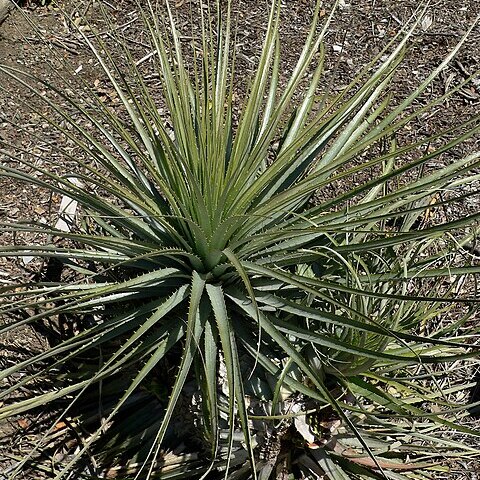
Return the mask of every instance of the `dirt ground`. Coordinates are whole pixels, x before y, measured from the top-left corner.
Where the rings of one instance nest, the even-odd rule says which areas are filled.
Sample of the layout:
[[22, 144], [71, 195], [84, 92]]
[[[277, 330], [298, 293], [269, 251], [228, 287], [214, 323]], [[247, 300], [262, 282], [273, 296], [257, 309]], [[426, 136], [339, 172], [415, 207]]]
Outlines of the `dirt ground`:
[[[85, 84], [94, 88], [100, 99], [115, 109], [118, 99], [101, 75], [84, 41], [72, 26], [80, 26], [87, 33], [93, 29], [109, 44], [108, 30], [112, 27], [122, 32], [133, 53], [134, 58], [144, 71], [146, 83], [155, 91], [158, 87], [158, 79], [149, 60], [150, 49], [143, 39], [142, 21], [133, 0], [64, 0], [59, 7], [41, 6], [41, 2], [30, 1], [28, 6], [12, 13], [0, 27], [0, 63], [18, 67], [53, 83], [58, 87], [75, 92]], [[419, 2], [411, 0], [350, 0], [341, 2], [326, 38], [328, 79], [334, 92], [339, 92], [406, 23], [415, 12]], [[444, 57], [470, 27], [480, 13], [480, 0], [436, 0], [431, 2], [411, 44], [404, 63], [399, 70], [392, 87], [395, 96], [406, 96]], [[58, 154], [49, 147], [59, 141], [58, 135], [40, 117], [43, 106], [20, 85], [2, 77], [0, 85], [0, 141], [33, 156], [37, 162]], [[234, 14], [238, 21], [236, 47], [240, 75], [235, 87], [239, 98], [244, 94], [259, 52], [267, 18], [266, 2], [254, 0], [234, 0]], [[27, 218], [51, 223], [58, 208], [58, 200], [35, 187], [18, 184], [6, 179], [0, 179], [0, 223]], [[480, 81], [476, 81], [454, 95], [432, 113], [418, 120], [403, 134], [406, 140], [433, 133], [450, 125], [457, 124], [478, 113], [480, 102]], [[480, 69], [480, 26], [476, 25], [455, 61], [446, 68], [439, 79], [418, 99], [417, 106], [443, 93]], [[313, 0], [285, 0], [283, 11], [283, 34], [282, 67], [286, 73], [293, 65], [303, 43], [313, 11]], [[25, 354], [23, 348], [41, 349], [44, 341], [41, 337], [27, 329], [12, 336], [0, 339], [0, 368]], [[0, 431], [0, 466], [4, 452], [11, 451], [21, 452], [29, 448], [33, 419], [29, 418], [14, 424], [3, 425]], [[0, 265], [0, 284], [35, 275], [38, 264], [1, 260]], [[189, 0], [172, 0], [173, 12], [178, 18], [178, 26], [185, 36], [195, 36], [199, 28], [190, 14]], [[461, 480], [472, 480], [478, 478], [480, 466], [466, 461], [449, 478]], [[455, 157], [480, 149], [480, 137], [464, 143], [449, 154]], [[459, 211], [446, 213], [460, 216], [480, 209], [478, 198], [466, 201]], [[99, 13], [101, 6], [107, 10], [112, 25], [108, 25]], [[324, 2], [322, 14], [327, 16], [333, 3], [329, 0]], [[60, 158], [58, 168], [68, 174], [69, 165]], [[1, 244], [22, 240], [2, 235]], [[28, 242], [33, 243], [43, 239], [29, 237]], [[120, 57], [116, 59], [120, 64], [125, 60]]]

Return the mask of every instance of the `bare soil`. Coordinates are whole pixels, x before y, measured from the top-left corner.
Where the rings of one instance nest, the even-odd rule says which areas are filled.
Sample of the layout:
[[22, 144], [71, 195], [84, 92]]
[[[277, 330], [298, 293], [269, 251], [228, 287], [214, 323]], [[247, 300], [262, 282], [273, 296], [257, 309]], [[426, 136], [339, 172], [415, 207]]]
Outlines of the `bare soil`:
[[[100, 32], [104, 41], [109, 42], [108, 31], [112, 26], [122, 33], [132, 50], [135, 59], [144, 70], [145, 80], [154, 90], [158, 88], [158, 80], [148, 58], [150, 51], [144, 39], [142, 22], [133, 0], [108, 1], [104, 0], [63, 0], [59, 7], [39, 5], [32, 2], [21, 10], [15, 10], [0, 27], [0, 63], [15, 66], [62, 88], [75, 92], [83, 83], [95, 89], [99, 98], [115, 109], [118, 99], [102, 77], [88, 48], [71, 24]], [[343, 0], [326, 37], [328, 79], [334, 92], [339, 92], [399, 31], [415, 13], [419, 1], [407, 0]], [[480, 11], [479, 0], [438, 0], [431, 3], [393, 83], [392, 92], [397, 99], [409, 94], [442, 60], [473, 24]], [[41, 118], [42, 104], [17, 83], [2, 76], [0, 86], [0, 146], [21, 150], [41, 164], [43, 157], [54, 155], [50, 146], [60, 141], [59, 136]], [[268, 12], [265, 3], [254, 0], [234, 0], [234, 10], [237, 21], [236, 49], [239, 73], [236, 89], [239, 99], [244, 95], [260, 50]], [[59, 199], [48, 195], [39, 188], [0, 179], [0, 223], [28, 218], [46, 222], [54, 222]], [[430, 115], [420, 119], [403, 133], [403, 141], [413, 140], [459, 123], [479, 113], [480, 97], [480, 82], [474, 82], [453, 96]], [[286, 73], [293, 68], [308, 29], [313, 10], [313, 0], [284, 0], [282, 66]], [[478, 24], [473, 29], [455, 61], [446, 68], [439, 79], [418, 101], [418, 106], [439, 95], [480, 69], [480, 28]], [[0, 479], [10, 463], [9, 454], [22, 454], [32, 443], [36, 418], [28, 416], [0, 426]], [[20, 332], [0, 338], [0, 368], [29, 353], [24, 349], [41, 350], [46, 340], [27, 327]], [[35, 275], [40, 267], [37, 263], [0, 260], [0, 284]], [[192, 17], [189, 0], [172, 1], [179, 28], [188, 36], [198, 34], [199, 26]], [[450, 477], [459, 480], [476, 480], [480, 465], [465, 461]], [[448, 161], [480, 149], [480, 138], [474, 138], [449, 153]], [[479, 210], [478, 198], [466, 201], [459, 211], [441, 213], [459, 217]], [[20, 239], [3, 234], [0, 244], [7, 245], [15, 241], [43, 241], [39, 238]], [[59, 171], [67, 174], [70, 167], [67, 161], [59, 157]], [[99, 14], [100, 7], [107, 9], [112, 25], [108, 25]], [[324, 1], [324, 16], [329, 15], [333, 1]], [[120, 57], [116, 61], [121, 64], [126, 60]]]

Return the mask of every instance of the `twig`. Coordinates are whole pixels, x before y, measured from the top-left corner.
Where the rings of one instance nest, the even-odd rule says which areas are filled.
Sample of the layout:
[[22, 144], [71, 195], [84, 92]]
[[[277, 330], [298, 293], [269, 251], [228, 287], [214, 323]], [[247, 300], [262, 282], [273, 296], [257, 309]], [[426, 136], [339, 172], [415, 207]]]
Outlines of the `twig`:
[[461, 35], [460, 34], [453, 32], [427, 32], [423, 31], [419, 33], [416, 35], [423, 36], [421, 35], [432, 36], [441, 36], [454, 37], [458, 37]]
[[48, 37], [41, 39], [33, 37], [26, 37], [26, 40], [32, 43], [38, 43], [46, 41], [47, 43], [63, 49], [70, 53], [74, 55], [78, 55], [80, 53], [75, 49], [64, 42], [66, 41], [69, 43], [75, 43], [68, 40], [59, 39], [59, 38]]
[[154, 50], [149, 53], [136, 62], [135, 61], [135, 66], [137, 66], [137, 67], [152, 57], [157, 53], [156, 50]]
[[109, 28], [108, 30], [100, 31], [102, 32], [97, 32], [87, 36], [89, 39], [108, 34], [110, 34], [115, 31], [119, 30], [124, 29], [129, 26], [133, 23], [138, 20], [138, 16], [135, 16], [135, 17], [121, 25], [118, 26], [114, 28]]
[[458, 59], [454, 61], [455, 64], [463, 75], [467, 78], [471, 77], [471, 74], [461, 62]]

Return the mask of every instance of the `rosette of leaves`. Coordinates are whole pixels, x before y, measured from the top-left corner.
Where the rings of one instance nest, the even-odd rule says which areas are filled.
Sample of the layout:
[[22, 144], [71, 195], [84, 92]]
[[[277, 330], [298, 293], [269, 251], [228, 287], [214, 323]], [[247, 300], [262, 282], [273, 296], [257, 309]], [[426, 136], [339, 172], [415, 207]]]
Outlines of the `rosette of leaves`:
[[[434, 195], [448, 188], [436, 206], [452, 206], [476, 193], [480, 153], [427, 167], [479, 132], [478, 117], [413, 143], [397, 144], [396, 136], [406, 125], [440, 104], [465, 84], [413, 110], [412, 106], [460, 49], [463, 39], [414, 92], [391, 103], [389, 87], [416, 24], [414, 20], [335, 97], [324, 79], [324, 38], [334, 13], [320, 26], [320, 1], [298, 61], [286, 79], [281, 73], [280, 2], [273, 0], [262, 50], [244, 102], [236, 105], [231, 1], [198, 9], [201, 34], [192, 44], [188, 63], [169, 3], [160, 13], [150, 2], [140, 10], [161, 85], [166, 115], [159, 113], [157, 94], [148, 87], [125, 41], [115, 36], [126, 66], [121, 68], [102, 36], [82, 36], [119, 99], [122, 113], [106, 107], [86, 84], [78, 97], [15, 67], [3, 65], [0, 70], [46, 104], [36, 112], [80, 153], [76, 155], [60, 144], [53, 147], [71, 167], [61, 175], [53, 159], [45, 167], [25, 161], [20, 145], [4, 145], [1, 175], [40, 187], [78, 204], [76, 219], [63, 211], [63, 228], [30, 222], [1, 225], [4, 232], [49, 234], [46, 244], [1, 246], [3, 257], [31, 256], [48, 259], [62, 271], [55, 277], [2, 288], [3, 333], [30, 324], [48, 326], [57, 336], [49, 348], [2, 371], [2, 380], [22, 375], [1, 392], [0, 419], [9, 418], [48, 403], [63, 401], [61, 420], [76, 414], [88, 431], [74, 453], [52, 469], [53, 478], [63, 478], [80, 463], [95, 478], [108, 463], [110, 476], [129, 478], [221, 478], [380, 478], [428, 478], [443, 468], [443, 457], [476, 454], [477, 449], [438, 433], [439, 429], [479, 435], [456, 420], [462, 409], [447, 399], [465, 385], [444, 390], [436, 380], [448, 366], [477, 355], [468, 326], [476, 311], [475, 281], [480, 269], [474, 256], [463, 255], [477, 235], [479, 213], [430, 225], [421, 223]], [[10, 399], [42, 379], [56, 377], [50, 388], [12, 403]], [[191, 435], [203, 455], [166, 453]], [[18, 463], [12, 478], [33, 458], [33, 453]], [[186, 418], [191, 419], [188, 432], [181, 432]], [[60, 332], [59, 325], [69, 326], [70, 334]], [[97, 455], [103, 464], [88, 464]]]

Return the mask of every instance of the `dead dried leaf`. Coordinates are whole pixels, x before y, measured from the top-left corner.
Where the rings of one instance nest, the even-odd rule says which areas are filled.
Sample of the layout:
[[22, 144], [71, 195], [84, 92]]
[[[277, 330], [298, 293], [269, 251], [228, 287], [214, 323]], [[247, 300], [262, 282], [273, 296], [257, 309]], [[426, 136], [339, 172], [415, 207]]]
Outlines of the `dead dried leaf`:
[[26, 429], [30, 426], [30, 422], [26, 419], [19, 419], [17, 422], [20, 428], [25, 429]]

